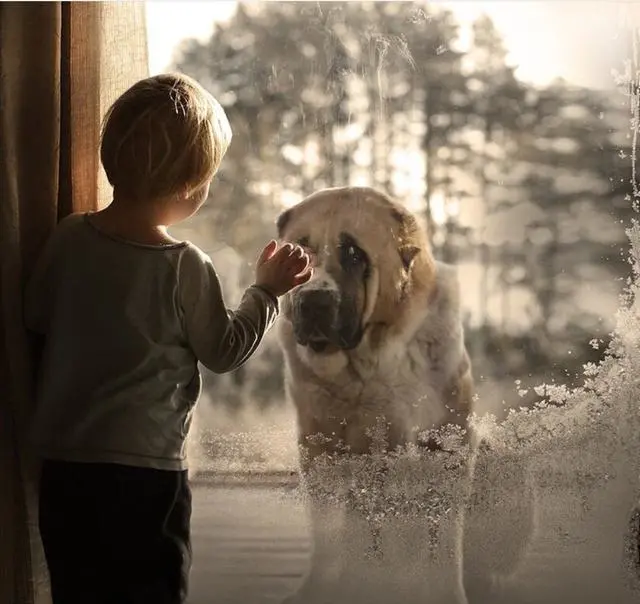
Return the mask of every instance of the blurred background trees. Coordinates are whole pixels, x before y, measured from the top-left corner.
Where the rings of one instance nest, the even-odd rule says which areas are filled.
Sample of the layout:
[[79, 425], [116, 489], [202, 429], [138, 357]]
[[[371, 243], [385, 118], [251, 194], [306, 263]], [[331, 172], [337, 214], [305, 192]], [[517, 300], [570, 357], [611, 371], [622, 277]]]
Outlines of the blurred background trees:
[[[625, 228], [632, 210], [624, 198], [630, 191], [630, 141], [619, 135], [625, 126], [624, 99], [558, 81], [542, 89], [517, 80], [498, 31], [487, 16], [476, 21], [468, 50], [455, 50], [458, 28], [450, 12], [415, 2], [265, 2], [240, 6], [231, 21], [216, 26], [208, 43], [186, 39], [175, 55], [175, 68], [197, 78], [226, 108], [235, 136], [211, 192], [211, 200], [191, 221], [172, 230], [176, 235], [193, 239], [212, 255], [220, 271], [228, 304], [235, 304], [252, 277], [252, 260], [274, 232], [274, 220], [281, 210], [322, 186], [369, 185], [388, 191], [422, 217], [429, 228], [437, 257], [458, 264], [466, 315], [467, 339], [482, 397], [492, 411], [500, 410], [503, 398], [510, 404], [529, 404], [535, 396], [529, 386], [545, 381], [577, 382], [584, 362], [598, 360], [604, 348], [593, 340], [606, 340], [627, 269]], [[282, 359], [272, 332], [259, 354], [233, 376], [206, 376], [206, 387], [216, 393], [212, 399], [235, 410], [249, 404], [264, 408], [283, 404]], [[528, 394], [521, 399], [515, 396], [515, 379]]]

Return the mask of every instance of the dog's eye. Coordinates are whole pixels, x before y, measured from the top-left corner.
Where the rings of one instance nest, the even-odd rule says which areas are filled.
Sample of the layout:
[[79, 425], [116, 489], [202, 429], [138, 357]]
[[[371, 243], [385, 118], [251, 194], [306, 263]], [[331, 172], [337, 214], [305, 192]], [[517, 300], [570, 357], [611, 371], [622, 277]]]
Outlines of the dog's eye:
[[348, 233], [342, 233], [340, 237], [340, 241], [338, 249], [340, 256], [340, 263], [345, 270], [363, 269], [366, 274], [369, 263], [369, 259], [366, 253]]
[[352, 244], [342, 246], [341, 251], [343, 265], [355, 267], [363, 265], [367, 263], [367, 257], [364, 251], [357, 246]]
[[346, 251], [348, 259], [353, 262], [356, 263], [361, 260], [361, 254], [360, 256], [359, 251], [356, 247], [352, 246], [348, 246]]

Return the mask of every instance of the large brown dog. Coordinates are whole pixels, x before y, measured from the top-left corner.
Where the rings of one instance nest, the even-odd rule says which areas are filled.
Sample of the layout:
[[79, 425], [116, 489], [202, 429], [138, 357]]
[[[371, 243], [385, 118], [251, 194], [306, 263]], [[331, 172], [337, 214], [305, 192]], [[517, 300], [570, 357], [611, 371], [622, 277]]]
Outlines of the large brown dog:
[[[448, 423], [465, 425], [472, 403], [472, 381], [470, 364], [464, 345], [456, 276], [451, 268], [434, 261], [424, 230], [419, 226], [414, 215], [388, 197], [372, 189], [347, 187], [320, 191], [281, 215], [278, 222], [279, 237], [299, 243], [311, 251], [316, 260], [314, 278], [285, 297], [282, 304], [281, 339], [287, 363], [287, 391], [298, 412], [300, 444], [312, 458], [320, 452], [347, 451], [353, 453], [370, 452], [369, 430], [382, 418], [388, 430], [387, 441], [390, 449], [420, 441], [427, 432]], [[327, 437], [320, 445], [313, 437], [320, 433]]]
[[[279, 329], [286, 362], [286, 390], [297, 412], [303, 474], [308, 476], [318, 455], [371, 454], [377, 438], [388, 452], [413, 444], [439, 449], [437, 430], [450, 423], [465, 428], [473, 406], [471, 365], [465, 347], [460, 313], [459, 288], [454, 268], [435, 261], [425, 232], [413, 214], [384, 194], [367, 187], [347, 187], [321, 190], [280, 215], [277, 224], [280, 239], [297, 242], [313, 254], [314, 278], [283, 297]], [[314, 546], [311, 572], [296, 601], [309, 602], [327, 583], [335, 580], [330, 568], [336, 568], [336, 546], [326, 543], [332, 513], [316, 501], [312, 509]]]

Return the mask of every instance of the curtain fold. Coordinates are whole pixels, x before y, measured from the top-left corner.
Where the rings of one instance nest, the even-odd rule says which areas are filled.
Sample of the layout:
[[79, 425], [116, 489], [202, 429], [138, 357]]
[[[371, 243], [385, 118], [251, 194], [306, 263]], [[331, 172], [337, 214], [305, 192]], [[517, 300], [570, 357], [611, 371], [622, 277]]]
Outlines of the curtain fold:
[[77, 2], [8, 2], [0, 4], [0, 455], [0, 603], [23, 604], [49, 601], [46, 570], [37, 532], [36, 485], [36, 463], [26, 440], [33, 405], [34, 367], [30, 344], [22, 325], [22, 289], [34, 261], [57, 221], [72, 212], [96, 209], [108, 203], [110, 190], [99, 164], [98, 143], [101, 118], [109, 104], [132, 83], [148, 74], [147, 50], [144, 3]]

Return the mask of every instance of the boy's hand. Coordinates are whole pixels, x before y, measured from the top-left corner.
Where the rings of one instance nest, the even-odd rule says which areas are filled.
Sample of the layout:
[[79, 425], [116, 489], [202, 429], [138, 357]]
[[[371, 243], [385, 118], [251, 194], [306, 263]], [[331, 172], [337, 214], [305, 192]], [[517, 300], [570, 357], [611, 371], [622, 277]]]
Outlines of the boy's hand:
[[283, 295], [295, 287], [308, 281], [313, 273], [308, 254], [299, 246], [289, 243], [285, 243], [280, 246], [273, 239], [265, 247], [258, 258], [256, 266], [256, 284], [278, 297]]

